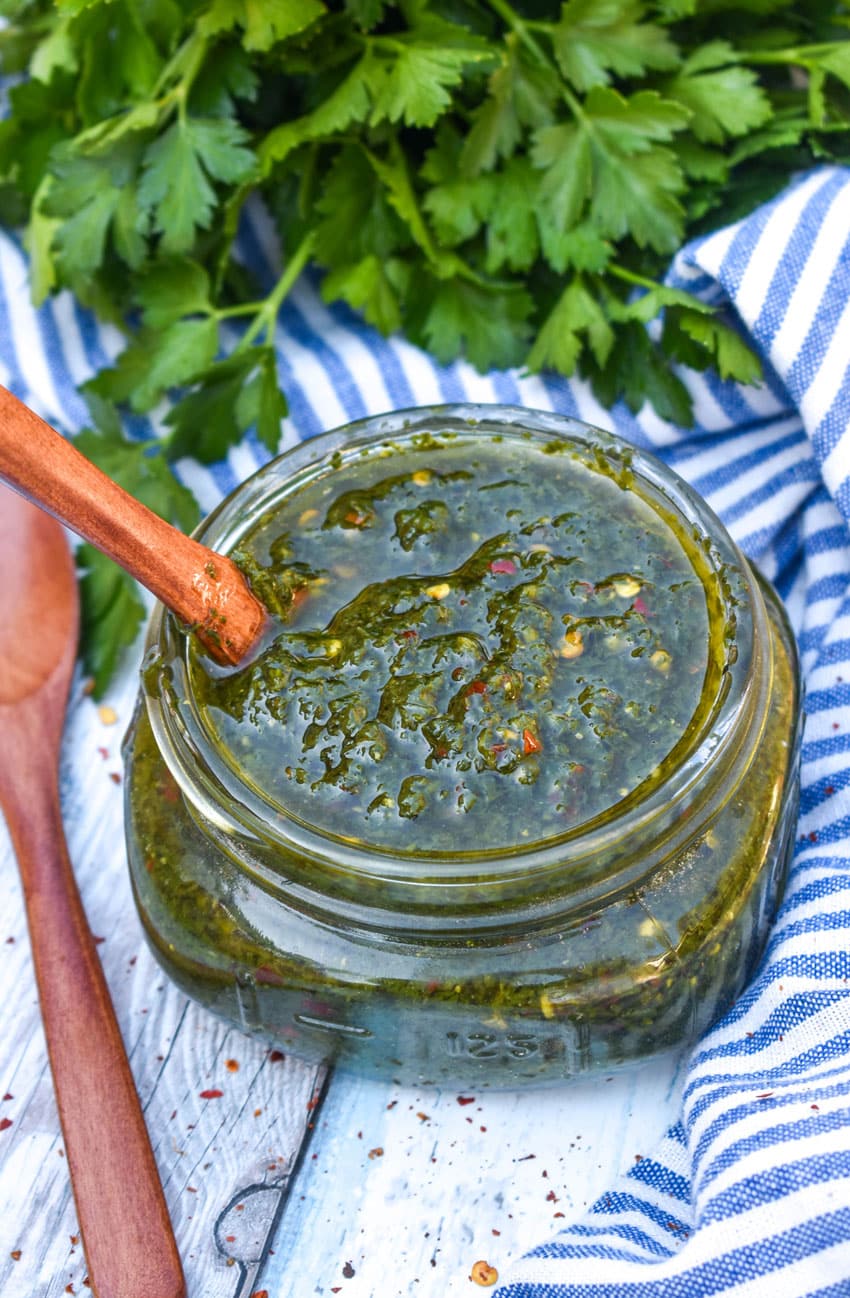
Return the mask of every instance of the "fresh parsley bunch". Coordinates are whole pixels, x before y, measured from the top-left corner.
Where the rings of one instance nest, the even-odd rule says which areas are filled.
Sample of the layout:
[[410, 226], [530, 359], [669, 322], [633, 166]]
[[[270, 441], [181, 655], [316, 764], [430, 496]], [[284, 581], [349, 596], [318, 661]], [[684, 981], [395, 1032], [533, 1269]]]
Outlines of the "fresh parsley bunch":
[[[622, 396], [634, 410], [648, 400], [662, 416], [683, 423], [691, 417], [687, 391], [671, 367], [678, 362], [745, 382], [758, 378], [758, 362], [736, 334], [699, 300], [657, 282], [671, 254], [688, 236], [742, 215], [817, 159], [846, 159], [850, 118], [850, 51], [847, 6], [834, 0], [527, 0], [402, 0], [0, 0], [0, 69], [25, 74], [9, 92], [10, 112], [0, 124], [0, 220], [26, 225], [35, 301], [63, 287], [126, 331], [127, 345], [115, 364], [85, 386], [96, 427], [78, 439], [83, 450], [170, 521], [191, 527], [198, 510], [169, 468], [183, 454], [214, 462], [250, 427], [275, 451], [286, 404], [278, 385], [272, 336], [279, 307], [308, 261], [324, 268], [324, 297], [348, 302], [384, 333], [401, 330], [444, 362], [464, 353], [478, 367], [521, 365], [584, 375], [605, 404]], [[142, 613], [131, 582], [85, 548], [89, 664], [102, 688]], [[284, 255], [281, 279], [264, 297], [232, 256], [241, 208], [259, 192], [277, 223]], [[124, 438], [119, 411], [149, 411], [167, 393], [175, 397], [165, 438], [145, 445]], [[245, 328], [230, 356], [219, 356], [220, 326], [239, 317]], [[664, 324], [656, 338], [644, 326], [661, 312]]]

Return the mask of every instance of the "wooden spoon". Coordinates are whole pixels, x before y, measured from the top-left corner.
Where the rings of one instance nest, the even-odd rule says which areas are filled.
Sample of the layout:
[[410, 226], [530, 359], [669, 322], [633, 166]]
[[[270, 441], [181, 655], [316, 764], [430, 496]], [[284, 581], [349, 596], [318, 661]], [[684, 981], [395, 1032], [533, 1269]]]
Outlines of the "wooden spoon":
[[[181, 1266], [141, 1109], [101, 965], [75, 883], [62, 830], [57, 777], [58, 755], [68, 691], [76, 654], [78, 618], [74, 565], [61, 527], [13, 492], [0, 487], [0, 565], [4, 586], [4, 614], [0, 624], [0, 799], [20, 868], [43, 1021], [69, 1169], [92, 1287], [98, 1298], [180, 1298], [186, 1293]], [[21, 626], [31, 629], [25, 639], [20, 636]]]
[[197, 634], [212, 657], [224, 664], [237, 664], [257, 646], [269, 619], [266, 609], [253, 595], [241, 571], [229, 560], [179, 532], [129, 495], [5, 388], [0, 387], [0, 478], [115, 560], [145, 586]]

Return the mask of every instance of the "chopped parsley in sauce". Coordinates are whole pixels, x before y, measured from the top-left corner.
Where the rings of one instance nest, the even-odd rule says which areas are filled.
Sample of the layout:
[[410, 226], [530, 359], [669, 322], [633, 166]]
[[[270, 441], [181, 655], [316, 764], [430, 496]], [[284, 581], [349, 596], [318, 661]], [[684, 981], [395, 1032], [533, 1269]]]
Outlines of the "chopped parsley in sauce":
[[220, 752], [271, 804], [323, 831], [386, 849], [417, 853], [492, 850], [568, 835], [655, 788], [715, 696], [722, 655], [709, 636], [712, 581], [698, 538], [686, 534], [662, 501], [642, 492], [629, 470], [569, 441], [531, 444], [523, 437], [427, 437], [344, 458], [286, 493], [242, 537], [233, 555], [278, 620], [277, 632], [255, 660], [236, 673], [220, 673], [199, 657], [192, 660], [192, 680], [203, 721]]

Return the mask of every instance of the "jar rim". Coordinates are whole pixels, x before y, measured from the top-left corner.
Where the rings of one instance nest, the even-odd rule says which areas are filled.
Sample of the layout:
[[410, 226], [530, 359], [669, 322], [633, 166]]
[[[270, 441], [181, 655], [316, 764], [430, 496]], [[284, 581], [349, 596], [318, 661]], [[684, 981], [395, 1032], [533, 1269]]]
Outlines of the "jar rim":
[[[763, 722], [764, 672], [759, 669], [760, 647], [769, 642], [763, 597], [748, 565], [715, 513], [681, 477], [646, 450], [569, 416], [505, 405], [459, 404], [411, 408], [356, 421], [297, 444], [258, 470], [214, 509], [193, 535], [213, 549], [230, 550], [272, 500], [297, 488], [292, 483], [312, 474], [333, 455], [355, 456], [365, 447], [399, 443], [425, 431], [435, 436], [525, 435], [540, 442], [568, 439], [623, 465], [638, 479], [649, 503], [660, 502], [701, 542], [724, 600], [723, 625], [736, 627], [734, 638], [726, 636], [726, 654], [715, 694], [696, 733], [676, 744], [661, 766], [683, 746], [684, 751], [644, 799], [637, 798], [641, 785], [597, 820], [534, 843], [461, 852], [409, 853], [344, 837], [306, 822], [265, 800], [215, 748], [194, 705], [188, 670], [188, 638], [171, 614], [157, 604], [148, 631], [144, 692], [154, 735], [168, 767], [190, 801], [218, 830], [250, 836], [310, 862], [374, 878], [388, 878], [401, 883], [485, 881], [488, 876], [502, 885], [513, 876], [529, 877], [569, 867], [578, 882], [582, 862], [596, 860], [626, 839], [633, 846], [664, 834], [697, 787], [714, 787], [742, 747], [742, 733]], [[640, 852], [628, 851], [612, 870], [619, 879], [641, 873]]]

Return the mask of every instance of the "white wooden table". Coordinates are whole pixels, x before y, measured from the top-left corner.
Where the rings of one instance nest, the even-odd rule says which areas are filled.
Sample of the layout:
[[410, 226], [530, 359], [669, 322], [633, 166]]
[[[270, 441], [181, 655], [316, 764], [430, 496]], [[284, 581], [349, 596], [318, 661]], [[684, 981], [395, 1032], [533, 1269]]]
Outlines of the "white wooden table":
[[[648, 1153], [677, 1113], [681, 1063], [671, 1056], [630, 1073], [545, 1091], [476, 1094], [402, 1088], [319, 1071], [273, 1052], [194, 1006], [168, 982], [148, 953], [130, 897], [124, 852], [120, 744], [135, 697], [135, 673], [129, 668], [100, 710], [75, 681], [65, 736], [61, 785], [68, 842], [92, 929], [101, 940], [100, 951], [149, 1127], [187, 1278], [189, 1298], [245, 1298], [265, 1290], [270, 1298], [342, 1293], [348, 1298], [448, 1298], [482, 1292], [468, 1279], [472, 1263], [482, 1257], [504, 1275], [510, 1260], [579, 1215], [640, 1154]], [[0, 820], [0, 1293], [11, 1298], [43, 1298], [90, 1293], [44, 1048], [18, 876], [5, 828]]]

